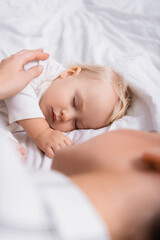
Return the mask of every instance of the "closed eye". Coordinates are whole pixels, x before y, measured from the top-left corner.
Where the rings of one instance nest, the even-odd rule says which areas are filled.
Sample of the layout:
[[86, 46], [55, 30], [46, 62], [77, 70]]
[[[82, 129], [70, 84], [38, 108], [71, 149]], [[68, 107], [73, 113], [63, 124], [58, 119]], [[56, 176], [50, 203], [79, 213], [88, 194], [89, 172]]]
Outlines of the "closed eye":
[[75, 101], [75, 95], [73, 98], [73, 107], [76, 108]]
[[78, 129], [77, 125], [77, 121], [75, 119], [75, 129]]
[[73, 106], [76, 110], [77, 106], [77, 103], [76, 94], [73, 99]]
[[[77, 106], [76, 99], [76, 94], [73, 98], [73, 106], [76, 110]], [[75, 129], [79, 129], [77, 127], [77, 122], [78, 121], [74, 120], [74, 125]]]

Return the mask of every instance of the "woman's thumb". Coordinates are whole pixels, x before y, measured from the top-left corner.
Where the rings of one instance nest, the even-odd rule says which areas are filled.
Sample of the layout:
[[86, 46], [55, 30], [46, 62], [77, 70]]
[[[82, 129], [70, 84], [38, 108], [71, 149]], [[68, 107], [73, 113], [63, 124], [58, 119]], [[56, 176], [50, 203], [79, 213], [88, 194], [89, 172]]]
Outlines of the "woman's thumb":
[[27, 78], [27, 82], [29, 82], [33, 79], [39, 76], [43, 71], [43, 66], [42, 65], [38, 65], [38, 66], [31, 67], [30, 69], [26, 70], [26, 74], [25, 72]]

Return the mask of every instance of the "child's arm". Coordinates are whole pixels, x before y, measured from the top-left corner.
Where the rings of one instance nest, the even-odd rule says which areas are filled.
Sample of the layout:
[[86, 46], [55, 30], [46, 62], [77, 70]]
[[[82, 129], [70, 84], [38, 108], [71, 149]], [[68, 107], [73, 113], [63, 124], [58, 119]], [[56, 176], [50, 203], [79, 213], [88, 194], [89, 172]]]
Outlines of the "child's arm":
[[50, 128], [46, 120], [42, 118], [34, 118], [32, 119], [27, 119], [18, 121], [18, 122], [24, 129], [30, 137], [36, 144], [48, 157], [52, 159], [54, 156], [55, 152], [59, 150], [60, 148], [71, 145], [74, 143], [69, 138], [59, 131]]

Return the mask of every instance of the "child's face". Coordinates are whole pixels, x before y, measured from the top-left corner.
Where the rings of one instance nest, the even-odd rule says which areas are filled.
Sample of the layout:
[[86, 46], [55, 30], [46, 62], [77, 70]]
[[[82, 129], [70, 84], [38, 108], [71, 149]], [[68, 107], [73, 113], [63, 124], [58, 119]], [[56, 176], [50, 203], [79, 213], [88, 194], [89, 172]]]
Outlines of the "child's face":
[[90, 128], [95, 129], [102, 127], [106, 125], [107, 120], [112, 112], [115, 105], [117, 101], [117, 95], [114, 90], [111, 83], [106, 81], [95, 79], [91, 78], [90, 74], [84, 72], [76, 76], [70, 73], [70, 76], [60, 77], [54, 81], [43, 95], [40, 101], [40, 107], [47, 121], [52, 128], [62, 131], [70, 131], [76, 129], [86, 129]]

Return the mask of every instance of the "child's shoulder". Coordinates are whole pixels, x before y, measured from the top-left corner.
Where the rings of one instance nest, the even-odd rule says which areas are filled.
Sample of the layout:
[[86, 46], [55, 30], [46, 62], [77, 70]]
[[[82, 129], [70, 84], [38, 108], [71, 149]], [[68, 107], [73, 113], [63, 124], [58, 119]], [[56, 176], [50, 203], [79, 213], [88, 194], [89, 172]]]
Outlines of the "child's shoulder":
[[32, 67], [39, 65], [43, 66], [43, 70], [42, 74], [38, 77], [32, 80], [31, 84], [35, 84], [38, 85], [44, 82], [45, 81], [51, 81], [58, 77], [65, 69], [62, 64], [56, 61], [53, 57], [54, 56], [50, 56], [47, 60], [43, 61], [33, 61], [29, 63], [28, 63], [24, 66], [24, 70], [27, 70]]

